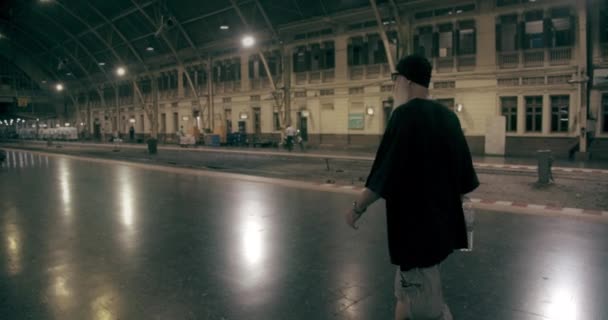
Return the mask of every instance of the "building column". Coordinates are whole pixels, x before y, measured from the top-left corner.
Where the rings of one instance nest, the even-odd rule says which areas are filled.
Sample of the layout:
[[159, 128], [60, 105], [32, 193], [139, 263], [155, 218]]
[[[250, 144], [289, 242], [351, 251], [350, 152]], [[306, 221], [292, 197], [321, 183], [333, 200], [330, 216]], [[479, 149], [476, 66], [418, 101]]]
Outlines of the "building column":
[[489, 14], [481, 14], [476, 19], [477, 24], [476, 28], [477, 46], [476, 50], [477, 54], [476, 61], [476, 67], [478, 71], [496, 70], [497, 58], [495, 41], [496, 37], [495, 27], [496, 21], [496, 16]]
[[517, 134], [523, 134], [527, 131], [525, 129], [526, 121], [526, 112], [525, 99], [523, 95], [518, 95], [517, 112], [518, 116], [517, 117]]
[[177, 69], [177, 94], [179, 98], [183, 98], [184, 96], [184, 84], [183, 77], [184, 69], [182, 66], [178, 66]]
[[348, 79], [348, 36], [342, 35], [335, 38], [335, 76], [336, 82], [342, 81]]
[[241, 69], [241, 92], [249, 92], [251, 87], [250, 88], [249, 70], [248, 65], [249, 61], [249, 57], [252, 53], [248, 50], [245, 50], [245, 52], [241, 53], [240, 59], [241, 61], [240, 65]]
[[551, 106], [550, 95], [548, 94], [544, 94], [543, 97], [542, 119], [542, 134], [545, 135], [550, 135], [551, 131]]

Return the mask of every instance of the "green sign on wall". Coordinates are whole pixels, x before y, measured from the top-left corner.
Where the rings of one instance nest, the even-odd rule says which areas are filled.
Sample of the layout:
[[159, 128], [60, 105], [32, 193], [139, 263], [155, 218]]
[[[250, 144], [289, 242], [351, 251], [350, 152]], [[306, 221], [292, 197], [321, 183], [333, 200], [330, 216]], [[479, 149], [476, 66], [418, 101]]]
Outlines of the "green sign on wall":
[[351, 129], [364, 129], [365, 125], [364, 121], [366, 116], [362, 113], [351, 113], [350, 115], [349, 113], [348, 124], [348, 128]]

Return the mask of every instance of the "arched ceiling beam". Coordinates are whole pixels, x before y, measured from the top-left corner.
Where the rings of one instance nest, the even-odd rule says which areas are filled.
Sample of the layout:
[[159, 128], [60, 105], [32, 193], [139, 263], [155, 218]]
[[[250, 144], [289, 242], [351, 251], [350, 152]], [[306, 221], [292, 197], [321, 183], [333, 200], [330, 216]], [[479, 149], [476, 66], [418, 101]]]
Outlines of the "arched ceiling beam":
[[[118, 20], [126, 17], [138, 11], [137, 7], [133, 7], [125, 10], [113, 17], [108, 20], [114, 22]], [[107, 24], [107, 22], [98, 24], [91, 29], [87, 29], [74, 36], [79, 38], [85, 35], [94, 30], [97, 30]], [[153, 0], [140, 4], [141, 8], [145, 8], [159, 1], [160, 0]], [[49, 50], [54, 50], [61, 46], [65, 46], [70, 40], [67, 40], [55, 46], [50, 48]], [[45, 54], [46, 52], [40, 53]]]
[[[109, 43], [95, 30], [93, 30], [92, 26], [85, 21], [71, 10], [62, 4], [59, 0], [55, 0], [55, 4], [56, 3], [69, 14], [89, 29], [101, 42], [104, 46], [110, 50], [115, 58], [121, 65], [125, 65], [125, 61]], [[141, 91], [134, 76], [133, 76], [131, 81], [134, 89], [137, 93], [138, 98], [140, 98], [142, 104], [145, 104]], [[136, 54], [143, 66], [146, 71], [148, 71], [147, 67], [141, 58]], [[131, 46], [130, 42], [126, 41], [129, 47], [135, 52], [133, 47]], [[118, 30], [113, 23], [110, 23], [114, 30]], [[122, 33], [118, 32], [122, 39], [125, 39]], [[90, 6], [98, 12], [93, 6], [89, 4]]]
[[[83, 43], [77, 39], [75, 35], [70, 32], [61, 24], [56, 21], [45, 13], [37, 12], [42, 16], [58, 27], [75, 42], [78, 46], [82, 48], [85, 53], [94, 63], [97, 67], [104, 75], [112, 87], [117, 87], [113, 81], [109, 76], [104, 68], [99, 65], [99, 61], [97, 60]], [[75, 62], [84, 70], [86, 74], [90, 76], [89, 72], [85, 69], [81, 62], [77, 59], [63, 46], [61, 46], [66, 54], [72, 57]]]
[[[233, 10], [233, 6], [232, 5], [221, 9], [208, 13], [195, 17], [189, 19], [181, 22], [184, 25], [189, 24], [196, 21], [205, 19], [219, 14]], [[244, 5], [252, 2], [255, 0], [246, 0], [241, 2], [237, 5]]]
[[255, 2], [263, 17], [265, 21], [267, 26], [270, 30], [272, 33], [273, 37], [275, 40], [279, 40], [279, 36], [272, 24], [265, 10], [261, 4], [259, 0], [255, 0]]
[[[266, 59], [263, 53], [259, 48], [259, 46], [256, 46], [256, 50], [264, 66], [267, 75], [271, 85], [273, 92], [277, 90], [276, 84], [268, 66], [268, 64]], [[230, 0], [232, 4], [234, 9], [240, 18], [243, 24], [248, 31], [252, 29], [246, 20], [239, 6], [236, 1], [237, 0]]]
[[[177, 53], [175, 49], [164, 33], [162, 31], [159, 35], [163, 40], [174, 56], [178, 64], [181, 68], [185, 70], [184, 65], [181, 59]], [[135, 0], [130, 1], [136, 6], [139, 11], [146, 19], [152, 26], [153, 28], [157, 28], [157, 27], [153, 19], [143, 9]], [[200, 98], [198, 93], [194, 86], [193, 82], [188, 72], [184, 72], [188, 81], [190, 87], [196, 98], [197, 102], [201, 103], [200, 102]]]
[[[88, 90], [91, 88], [95, 88], [101, 98], [101, 92], [96, 88], [95, 83], [90, 74], [71, 53], [63, 48], [66, 55], [78, 65], [85, 75], [89, 83], [90, 87], [88, 88], [84, 87]], [[34, 36], [28, 32], [15, 25], [11, 24], [7, 20], [2, 22], [8, 23], [10, 27], [19, 32], [31, 40], [42, 49], [47, 49], [47, 47], [42, 43]], [[42, 67], [44, 64], [40, 59], [33, 54], [28, 55], [34, 60], [36, 60]], [[52, 75], [53, 75], [56, 81], [62, 81], [60, 77], [55, 73], [51, 70], [47, 71]], [[60, 60], [59, 57], [50, 52], [52, 56], [58, 60]], [[75, 99], [71, 93], [67, 93], [70, 98], [73, 100]], [[68, 71], [74, 74], [74, 71], [68, 67]]]

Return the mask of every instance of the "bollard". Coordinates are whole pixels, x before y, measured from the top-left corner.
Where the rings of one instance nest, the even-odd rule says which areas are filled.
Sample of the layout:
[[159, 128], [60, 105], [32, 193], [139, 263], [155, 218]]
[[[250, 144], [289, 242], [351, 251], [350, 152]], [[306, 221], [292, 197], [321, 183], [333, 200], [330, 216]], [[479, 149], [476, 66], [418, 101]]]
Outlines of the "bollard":
[[147, 142], [148, 146], [148, 150], [149, 154], [156, 154], [157, 152], [157, 146], [158, 140], [154, 138], [149, 138]]
[[548, 184], [553, 181], [551, 170], [552, 163], [553, 159], [552, 160], [551, 150], [537, 150], [538, 164], [538, 184]]

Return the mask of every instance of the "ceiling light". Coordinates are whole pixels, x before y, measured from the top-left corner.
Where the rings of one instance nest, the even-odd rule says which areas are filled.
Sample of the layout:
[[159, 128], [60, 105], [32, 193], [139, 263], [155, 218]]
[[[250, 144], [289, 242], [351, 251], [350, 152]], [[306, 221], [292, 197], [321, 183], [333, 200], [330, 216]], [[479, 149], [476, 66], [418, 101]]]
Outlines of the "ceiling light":
[[246, 48], [252, 47], [255, 43], [255, 39], [252, 36], [248, 35], [242, 38], [242, 45]]
[[64, 90], [64, 88], [63, 84], [60, 83], [55, 86], [55, 87], [58, 92], [60, 92]]
[[118, 67], [116, 70], [116, 74], [119, 76], [124, 76], [126, 73], [126, 69], [123, 67]]
[[105, 66], [106, 63], [104, 62], [99, 62], [98, 65], [101, 66]]
[[145, 50], [150, 52], [155, 50], [153, 47], [149, 46], [146, 48], [147, 49]]
[[222, 30], [228, 30], [229, 28], [229, 26], [227, 25], [221, 25], [220, 28]]
[[42, 80], [42, 83], [45, 84], [48, 82], [46, 80]]
[[68, 76], [72, 76], [72, 74], [73, 73], [69, 72], [65, 74]]

